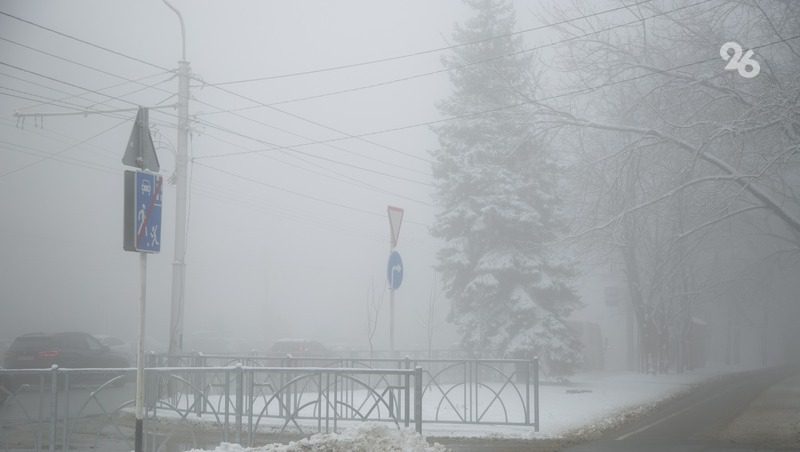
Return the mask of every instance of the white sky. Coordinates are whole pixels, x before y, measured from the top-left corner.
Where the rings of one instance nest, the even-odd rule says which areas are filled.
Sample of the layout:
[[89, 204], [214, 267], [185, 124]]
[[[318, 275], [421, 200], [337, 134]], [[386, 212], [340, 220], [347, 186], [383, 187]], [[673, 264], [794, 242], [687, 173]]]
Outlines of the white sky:
[[[192, 170], [187, 283], [186, 330], [214, 330], [265, 342], [284, 336], [307, 337], [365, 347], [365, 300], [370, 277], [382, 289], [388, 245], [387, 204], [407, 209], [399, 246], [406, 264], [406, 282], [397, 294], [399, 347], [423, 347], [420, 320], [432, 284], [435, 244], [424, 228], [433, 218], [428, 153], [437, 143], [428, 127], [372, 136], [370, 140], [395, 150], [356, 140], [298, 148], [313, 157], [274, 151], [219, 158], [200, 157], [297, 144], [342, 137], [339, 133], [263, 108], [244, 110], [239, 115], [205, 113], [254, 106], [250, 102], [193, 81], [190, 111], [198, 121], [192, 124], [191, 155], [198, 159]], [[10, 338], [29, 331], [84, 330], [135, 338], [138, 270], [137, 256], [122, 251], [122, 155], [135, 117], [134, 111], [105, 115], [29, 118], [18, 124], [13, 112], [59, 112], [65, 109], [13, 97], [64, 99], [100, 110], [174, 104], [178, 80], [156, 68], [105, 52], [4, 16], [0, 18], [0, 93], [0, 118], [0, 175], [0, 196], [3, 257], [0, 263], [4, 315], [0, 316], [1, 337]], [[174, 1], [186, 22], [187, 54], [194, 75], [208, 83], [284, 74], [375, 59], [444, 46], [455, 22], [464, 18], [465, 7], [458, 1], [237, 2]], [[1, 11], [169, 69], [175, 69], [180, 56], [180, 30], [176, 15], [158, 0], [134, 2], [2, 2]], [[435, 101], [449, 94], [446, 73], [382, 87], [276, 106], [288, 112], [353, 135], [436, 119]], [[229, 86], [225, 88], [266, 103], [346, 89], [440, 69], [439, 53], [343, 70]], [[149, 259], [148, 332], [164, 341], [168, 324], [170, 272], [174, 242], [174, 186], [165, 187], [162, 253]], [[167, 109], [150, 113], [163, 175], [169, 176], [174, 168], [175, 110]], [[60, 57], [140, 82], [134, 83], [56, 58]], [[363, 167], [401, 179], [334, 164], [331, 160]], [[99, 91], [130, 102], [84, 93], [82, 88]], [[299, 196], [262, 185], [267, 184], [306, 195]], [[162, 82], [155, 88], [141, 90], [143, 84]], [[330, 203], [353, 206], [357, 212]]]

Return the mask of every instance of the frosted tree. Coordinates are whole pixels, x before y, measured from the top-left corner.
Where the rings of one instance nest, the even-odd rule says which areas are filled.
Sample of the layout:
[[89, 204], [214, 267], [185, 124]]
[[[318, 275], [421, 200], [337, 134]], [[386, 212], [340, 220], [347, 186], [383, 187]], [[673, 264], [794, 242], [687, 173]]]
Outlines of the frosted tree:
[[[665, 1], [628, 7], [624, 15], [569, 22], [563, 27], [564, 39], [554, 65], [561, 66], [562, 92], [580, 93], [546, 103], [527, 100], [540, 114], [535, 118], [538, 127], [561, 126], [561, 137], [583, 153], [576, 183], [583, 189], [576, 207], [579, 235], [596, 246], [611, 247], [620, 258], [638, 328], [641, 370], [657, 372], [687, 369], [693, 316], [718, 317], [722, 309], [712, 310], [712, 304], [727, 305], [733, 297], [719, 292], [717, 287], [730, 285], [775, 259], [766, 251], [778, 246], [781, 253], [796, 253], [800, 246], [800, 176], [800, 114], [798, 110], [800, 53], [796, 39], [800, 36], [800, 5], [796, 2], [698, 2]], [[757, 78], [745, 78], [736, 71], [727, 71], [719, 52], [723, 43], [732, 39], [754, 52], [761, 67]], [[551, 22], [594, 12], [587, 3], [584, 10], [555, 15]], [[759, 247], [749, 245], [757, 235]]]
[[451, 302], [449, 319], [457, 325], [465, 348], [473, 353], [529, 358], [537, 355], [552, 374], [568, 374], [580, 361], [579, 345], [564, 320], [581, 303], [570, 284], [574, 274], [573, 265], [553, 243], [557, 232], [565, 229], [559, 217], [558, 178], [559, 169], [543, 131], [533, 129], [528, 114], [504, 107], [519, 101], [520, 93], [536, 92], [538, 78], [531, 72], [531, 54], [510, 56], [522, 48], [522, 39], [512, 34], [516, 16], [510, 3], [495, 0], [467, 0], [476, 14], [464, 24], [456, 26], [453, 36], [456, 44], [451, 54], [442, 59], [449, 71], [454, 93], [438, 105], [442, 114], [459, 118], [436, 128], [441, 148], [434, 152], [434, 173], [440, 210], [432, 232], [445, 242], [438, 254], [438, 265], [446, 294]]

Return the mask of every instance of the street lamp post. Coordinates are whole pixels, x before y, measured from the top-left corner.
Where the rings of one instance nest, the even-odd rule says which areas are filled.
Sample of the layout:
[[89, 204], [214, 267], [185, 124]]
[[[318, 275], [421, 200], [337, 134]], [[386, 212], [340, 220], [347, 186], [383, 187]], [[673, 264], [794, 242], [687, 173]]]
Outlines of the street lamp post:
[[176, 200], [175, 243], [172, 275], [169, 344], [168, 353], [172, 355], [180, 353], [183, 347], [183, 326], [185, 291], [185, 280], [186, 268], [185, 259], [186, 249], [187, 195], [188, 139], [188, 113], [189, 91], [190, 65], [186, 58], [186, 45], [184, 21], [179, 11], [166, 0], [161, 0], [177, 14], [181, 25], [182, 45], [182, 59], [179, 63], [178, 76], [179, 81], [177, 147], [175, 172]]

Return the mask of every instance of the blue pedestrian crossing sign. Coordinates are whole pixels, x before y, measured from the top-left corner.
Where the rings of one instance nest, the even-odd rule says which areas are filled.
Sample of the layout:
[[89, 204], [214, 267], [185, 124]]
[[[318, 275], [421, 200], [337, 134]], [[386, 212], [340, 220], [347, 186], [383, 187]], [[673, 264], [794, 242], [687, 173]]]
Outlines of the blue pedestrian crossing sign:
[[390, 290], [395, 290], [401, 285], [403, 278], [403, 273], [404, 273], [402, 260], [400, 254], [396, 251], [392, 251], [389, 258], [387, 266], [387, 280]]
[[163, 176], [142, 171], [125, 171], [125, 215], [124, 250], [151, 253], [160, 253], [161, 237], [162, 184]]

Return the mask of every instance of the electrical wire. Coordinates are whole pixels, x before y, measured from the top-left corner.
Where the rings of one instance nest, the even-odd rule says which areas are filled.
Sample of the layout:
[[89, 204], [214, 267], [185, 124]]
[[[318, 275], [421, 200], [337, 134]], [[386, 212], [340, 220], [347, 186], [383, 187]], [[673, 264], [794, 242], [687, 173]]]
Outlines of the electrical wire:
[[[419, 123], [398, 127], [369, 132], [363, 134], [327, 140], [321, 140], [319, 143], [340, 141], [346, 139], [359, 138], [424, 126], [439, 124], [443, 122], [469, 118], [492, 113], [498, 111], [513, 108], [517, 108], [524, 105], [546, 101], [564, 97], [584, 94], [595, 91], [602, 88], [616, 85], [623, 83], [641, 79], [647, 77], [712, 61], [716, 61], [716, 57], [708, 59], [686, 64], [675, 66], [664, 70], [652, 72], [638, 76], [600, 84], [594, 86], [542, 98], [530, 100], [523, 102], [468, 114]], [[795, 36], [759, 46], [753, 48], [762, 48], [767, 46], [785, 42], [796, 39], [800, 36]], [[206, 165], [201, 165], [245, 180], [249, 180], [249, 178]], [[337, 203], [333, 203], [317, 198], [311, 197], [311, 199], [359, 211], [362, 210], [349, 206], [341, 205]], [[258, 104], [259, 102], [248, 98], [237, 93], [234, 93], [223, 89], [233, 95], [244, 98]], [[294, 192], [299, 196], [305, 196]], [[280, 187], [274, 187], [272, 188], [281, 189]], [[369, 211], [362, 211], [363, 214]], [[337, 131], [339, 134], [344, 132]], [[250, 180], [257, 183], [261, 182]], [[0, 64], [8, 64], [0, 62]]]
[[40, 149], [0, 140], [0, 150], [6, 150], [36, 157], [44, 157], [50, 160], [69, 165], [89, 169], [95, 170], [111, 174], [120, 174], [118, 169], [88, 161], [66, 156], [57, 156], [51, 157], [49, 153]]
[[538, 31], [567, 24], [572, 22], [579, 21], [617, 11], [624, 10], [647, 3], [653, 0], [644, 0], [634, 3], [626, 4], [621, 6], [552, 23], [545, 24], [516, 31], [461, 43], [414, 52], [388, 57], [379, 58], [355, 63], [338, 65], [304, 71], [268, 76], [205, 84], [211, 86], [221, 86], [287, 78], [340, 70], [388, 62], [437, 53], [493, 40], [500, 39], [531, 32]]
[[61, 150], [51, 154], [49, 154], [45, 157], [30, 163], [5, 172], [0, 173], [0, 179], [27, 169], [47, 160], [57, 157], [71, 150], [96, 138], [105, 134], [129, 121], [127, 118], [126, 119], [107, 128], [85, 139], [71, 145]]
[[[238, 132], [206, 121], [198, 120], [198, 123], [232, 135], [238, 136], [271, 147], [266, 151], [289, 150], [307, 157], [321, 160], [338, 165], [347, 167], [395, 179], [427, 186], [433, 186], [430, 182], [422, 181], [358, 165], [345, 162], [335, 159], [306, 152], [297, 148], [323, 143], [326, 141], [315, 141], [293, 145], [281, 146], [262, 139]], [[222, 155], [225, 156], [247, 154], [260, 151], [244, 151], [237, 153], [229, 153]], [[194, 160], [200, 160], [208, 158], [213, 158], [219, 156], [202, 156], [200, 157], [195, 157]]]
[[367, 231], [348, 228], [338, 224], [322, 221], [317, 217], [288, 209], [279, 208], [256, 198], [250, 199], [245, 199], [239, 194], [222, 193], [219, 187], [204, 184], [201, 186], [196, 186], [197, 192], [205, 198], [212, 199], [228, 204], [235, 204], [252, 209], [255, 209], [268, 214], [272, 217], [276, 217], [301, 224], [309, 225], [328, 232], [333, 231], [350, 235], [362, 239], [366, 238], [379, 243], [385, 243], [385, 239], [380, 239], [374, 234]]
[[0, 65], [12, 68], [22, 72], [37, 76], [43, 78], [72, 87], [115, 100], [138, 107], [137, 103], [111, 95], [102, 93], [98, 91], [55, 78], [38, 72], [27, 69], [2, 61], [0, 61]]
[[[407, 130], [422, 127], [432, 126], [458, 120], [476, 118], [498, 112], [553, 100], [592, 93], [600, 89], [668, 73], [677, 70], [712, 62], [720, 61], [716, 56], [706, 59], [678, 65], [636, 76], [598, 84], [590, 87], [582, 88], [553, 95], [530, 99], [489, 109], [481, 110], [461, 115], [456, 115], [429, 121], [421, 122], [366, 132], [353, 136], [338, 137], [319, 141], [315, 144], [339, 142], [355, 138], [362, 138]], [[249, 151], [202, 156], [202, 158], [211, 158], [224, 157], [269, 151], [273, 149], [262, 149]], [[800, 38], [800, 34], [791, 37], [752, 47], [752, 49], [758, 49]]]
[[[423, 158], [367, 139], [367, 137], [378, 134], [373, 133], [351, 134], [290, 112], [241, 94], [219, 86], [209, 85], [215, 88], [229, 94], [291, 117], [343, 135], [348, 139], [356, 139], [404, 155], [431, 163], [429, 159]], [[680, 7], [667, 11], [661, 12], [647, 18], [641, 18], [626, 24], [614, 26], [610, 29], [618, 28], [670, 13], [680, 10], [708, 3], [715, 0], [701, 0], [703, 1]], [[532, 49], [524, 49], [522, 50], [490, 58], [476, 62], [469, 62], [459, 67], [464, 67], [479, 64], [484, 64], [488, 62], [510, 57], [518, 55], [522, 53], [533, 51]], [[583, 35], [566, 39], [559, 42], [538, 46], [538, 48], [543, 48], [548, 46], [583, 38]], [[413, 127], [400, 127], [392, 129], [384, 129], [383, 133], [388, 133], [394, 131], [406, 130]], [[328, 143], [342, 140], [323, 140], [319, 143]]]
[[[120, 56], [151, 66], [167, 71], [169, 70], [160, 66], [132, 56], [123, 53], [76, 37], [53, 29], [2, 11], [0, 11], [0, 14], [48, 31], [56, 34], [111, 53]], [[269, 107], [274, 110], [311, 124], [342, 134], [347, 134], [340, 130], [327, 126], [316, 121], [310, 120], [299, 115], [293, 114], [274, 107]], [[360, 140], [381, 148], [416, 159], [431, 163], [429, 159], [421, 157], [378, 143], [360, 137]], [[253, 100], [221, 87], [214, 87], [217, 89], [235, 96], [241, 97], [252, 102], [259, 103], [259, 101]], [[88, 90], [90, 93], [94, 90]]]
[[[339, 134], [343, 135], [345, 139], [355, 139], [384, 149], [401, 155], [428, 163], [432, 163], [430, 159], [422, 157], [379, 143], [366, 139], [364, 135], [355, 135], [310, 119], [267, 104], [255, 99], [219, 86], [211, 86], [214, 88], [228, 94], [248, 101], [293, 118]], [[318, 143], [332, 142], [324, 140]]]
[[[98, 114], [115, 119], [124, 119], [129, 117], [125, 115], [114, 114], [118, 113], [137, 110], [137, 108], [125, 108], [113, 110], [87, 110], [86, 106], [51, 98], [43, 95], [26, 92], [6, 87], [0, 87], [2, 89], [37, 97], [39, 99], [24, 96], [8, 94], [0, 92], [0, 95], [4, 95], [34, 102], [44, 102], [48, 104], [62, 108], [77, 110], [76, 112], [60, 114], [63, 116], [68, 115], [77, 115]], [[13, 78], [33, 85], [43, 87], [58, 93], [65, 94], [69, 94], [68, 92], [54, 87], [45, 85], [26, 79], [19, 78], [9, 74], [0, 72], [0, 75]], [[152, 121], [155, 123], [171, 127], [176, 127], [175, 124], [163, 121]], [[38, 117], [47, 116], [44, 114], [40, 115], [34, 114], [30, 116]], [[24, 121], [25, 115], [15, 115]]]
[[[371, 191], [390, 195], [427, 206], [432, 206], [431, 203], [413, 198], [408, 196], [387, 190], [359, 179], [354, 178], [342, 173], [335, 171], [330, 168], [306, 160], [292, 152], [280, 151], [282, 155], [298, 160], [312, 166], [332, 173], [330, 174], [308, 168], [301, 165], [285, 161], [277, 158], [271, 154], [256, 154], [257, 156], [270, 159], [285, 165], [293, 167], [324, 177]], [[206, 132], [205, 135], [211, 138], [235, 147], [242, 148], [241, 146]]]
[[[239, 174], [216, 167], [194, 161], [195, 164], [232, 177], [245, 181], [287, 193], [292, 195], [324, 204], [345, 209], [363, 214], [385, 218], [384, 214], [344, 204], [337, 202], [324, 199], [271, 184]], [[413, 224], [427, 228], [428, 225], [410, 220], [406, 220], [407, 223]]]
[[[511, 53], [494, 56], [428, 72], [420, 73], [370, 84], [364, 85], [312, 95], [298, 97], [266, 103], [270, 106], [283, 105], [317, 99], [381, 87], [444, 73], [448, 73], [452, 71], [532, 52], [574, 41], [602, 33], [638, 24], [647, 20], [704, 4], [715, 0], [703, 0], [699, 2], [656, 13], [650, 16], [637, 19], [605, 28], [540, 45], [519, 50]], [[221, 111], [205, 113], [200, 115], [206, 115], [239, 112], [252, 109], [265, 108], [260, 105], [256, 105]], [[456, 45], [452, 47], [459, 47], [462, 45]]]
[[[229, 94], [236, 96], [294, 118], [343, 135], [366, 142], [373, 145], [404, 155], [430, 163], [429, 159], [421, 157], [366, 139], [366, 134], [355, 135], [349, 134], [343, 131], [286, 111], [232, 91], [222, 88], [218, 85], [210, 85]], [[7, 16], [52, 32], [57, 34], [127, 58], [157, 67], [157, 66], [139, 59], [122, 53], [66, 34], [4, 12], [0, 11], [0, 13]], [[566, 23], [606, 13], [612, 11], [610, 10], [587, 15], [577, 18], [569, 19], [561, 22]], [[666, 14], [680, 9], [695, 6], [712, 0], [704, 0], [704, 1], [661, 13]], [[647, 2], [641, 2], [633, 5], [626, 5], [612, 10], [618, 10]], [[561, 24], [563, 23], [555, 23], [542, 26], [544, 28]], [[500, 38], [505, 36], [498, 36], [496, 37], [485, 38], [481, 41]], [[468, 45], [469, 43], [456, 44], [456, 47], [462, 45]], [[643, 18], [633, 22], [637, 22], [647, 19]], [[502, 56], [498, 58], [503, 58], [507, 56]], [[449, 46], [450, 49], [455, 46]]]
[[[6, 72], [0, 72], [0, 76], [2, 76], [36, 86], [64, 94], [68, 94], [69, 96], [55, 100], [55, 102], [60, 102], [69, 100], [75, 98], [80, 98], [84, 93], [74, 95], [66, 91], [54, 88], [51, 86], [36, 82], [28, 78], [19, 77]], [[54, 99], [50, 99], [46, 102], [40, 102], [38, 105], [25, 107], [18, 109], [17, 111], [28, 109], [41, 105], [51, 105]], [[98, 89], [98, 91], [104, 91], [124, 85], [125, 83], [121, 84], [117, 84], [107, 87]], [[169, 80], [164, 80], [148, 85], [144, 86], [153, 87]], [[138, 80], [143, 80], [147, 78], [151, 78], [155, 76], [162, 75], [160, 72], [159, 74], [151, 75], [144, 77]], [[82, 109], [91, 108], [91, 106], [88, 107], [80, 106]], [[126, 93], [125, 96], [132, 94], [133, 93]]]
[[[0, 37], [0, 39], [33, 51], [92, 70], [133, 83], [141, 84], [145, 88], [125, 94], [128, 95], [141, 91], [148, 88], [154, 88], [160, 91], [168, 93], [172, 96], [172, 92], [157, 87], [161, 82], [154, 84], [145, 85], [136, 80], [106, 71], [99, 68], [81, 63], [71, 59], [52, 54], [52, 53], [8, 39]], [[391, 164], [383, 160], [375, 158], [371, 156], [359, 153], [340, 147], [332, 145], [325, 145], [335, 149], [384, 164], [388, 164], [395, 168], [402, 168], [406, 170], [423, 174], [428, 174], [415, 169], [396, 164]], [[311, 140], [304, 136], [248, 117], [243, 115], [234, 114], [243, 119], [268, 127], [308, 140]], [[221, 111], [225, 110], [203, 101], [194, 99], [199, 103]], [[52, 116], [56, 114], [43, 114], [32, 114], [39, 117], [45, 115]], [[65, 115], [63, 112], [56, 115], [62, 116]], [[89, 92], [93, 91], [86, 89]], [[75, 113], [76, 115], [81, 113]]]
[[[312, 154], [304, 153], [302, 154], [316, 158], [320, 158], [337, 164], [353, 167], [365, 171], [373, 172], [387, 177], [399, 178], [408, 181], [415, 181], [410, 179], [401, 177], [394, 174], [386, 173], [355, 165], [348, 164], [324, 157], [318, 156]], [[36, 75], [44, 77], [54, 81], [53, 77], [44, 76], [43, 74], [32, 72], [34, 71], [28, 71], [21, 68], [15, 67], [17, 66], [10, 65], [11, 67], [25, 71], [34, 73]], [[84, 88], [88, 92], [93, 92], [97, 94], [104, 95], [103, 93], [100, 93], [95, 90], [87, 89], [89, 88], [79, 87], [76, 85], [67, 83], [62, 81], [62, 83], [68, 84], [68, 85], [80, 88]], [[105, 96], [114, 98], [118, 100], [122, 99], [111, 96], [105, 95]], [[422, 201], [414, 200], [419, 203], [428, 204]], [[412, 199], [402, 195], [398, 195], [403, 198]], [[38, 101], [38, 100], [29, 98], [29, 100]], [[125, 79], [125, 77], [118, 76], [121, 78]], [[258, 141], [263, 143], [262, 139]], [[92, 69], [96, 69], [97, 68], [89, 67]], [[52, 105], [56, 103], [51, 102]], [[414, 182], [423, 183], [418, 181]], [[44, 97], [42, 96], [36, 96], [39, 97]], [[301, 151], [295, 151], [298, 152], [303, 152]], [[80, 114], [79, 112], [75, 114]], [[23, 167], [19, 169], [24, 169]], [[124, 120], [127, 121], [127, 119]]]
[[[221, 112], [229, 113], [235, 116], [261, 125], [308, 141], [303, 145], [320, 144], [330, 148], [366, 159], [390, 166], [395, 169], [399, 168], [407, 171], [428, 176], [430, 172], [424, 172], [417, 169], [395, 163], [391, 163], [386, 161], [369, 155], [356, 152], [346, 148], [328, 143], [322, 143], [318, 140], [312, 139], [305, 136], [280, 127], [265, 123], [262, 121], [239, 114], [233, 111], [218, 110]], [[277, 148], [278, 145], [271, 144]], [[200, 121], [198, 118], [196, 121]]]
[[169, 71], [171, 70], [161, 66], [126, 54], [94, 43], [56, 30], [28, 20], [22, 18], [0, 10], [0, 15], [8, 17], [30, 25], [50, 32], [58, 35], [81, 43], [116, 55], [143, 64], [165, 71]]
[[[4, 75], [49, 89], [67, 94], [67, 96], [56, 100], [59, 101], [65, 101], [77, 98], [81, 98], [82, 99], [86, 92], [82, 92], [77, 94], [73, 94], [62, 90], [57, 90], [49, 86], [36, 83], [28, 79], [23, 79], [6, 74]], [[107, 91], [128, 84], [128, 82], [122, 82], [100, 88], [97, 91]], [[164, 72], [144, 76], [134, 80], [134, 82], [138, 82], [165, 74]], [[39, 104], [22, 107], [16, 111], [20, 112], [38, 107], [47, 103], [39, 103]], [[169, 80], [162, 80], [151, 84], [143, 85], [145, 86], [154, 88], [158, 85], [166, 82]], [[128, 95], [131, 93], [127, 93], [123, 95]], [[23, 115], [26, 113], [21, 113], [19, 114]]]
[[74, 64], [84, 68], [99, 72], [106, 75], [116, 78], [126, 80], [130, 82], [135, 82], [132, 79], [88, 65], [76, 61], [62, 56], [58, 55], [21, 43], [17, 41], [0, 36], [0, 40], [47, 56], [56, 59]]

